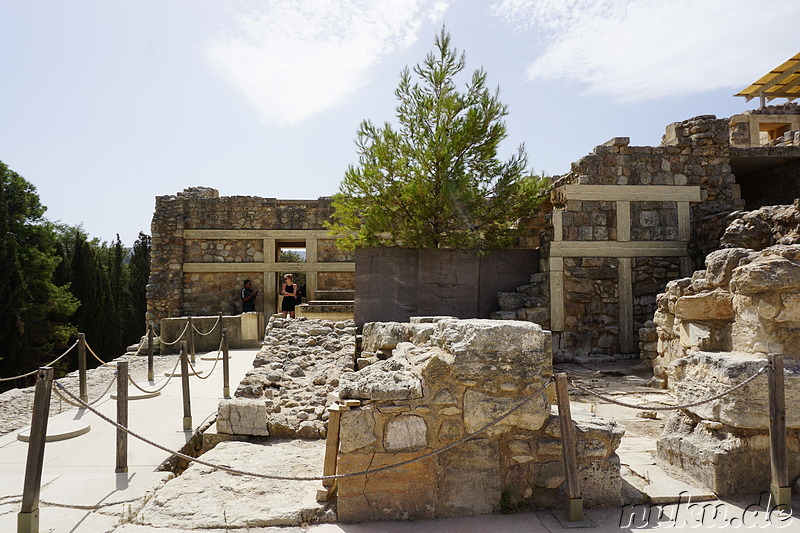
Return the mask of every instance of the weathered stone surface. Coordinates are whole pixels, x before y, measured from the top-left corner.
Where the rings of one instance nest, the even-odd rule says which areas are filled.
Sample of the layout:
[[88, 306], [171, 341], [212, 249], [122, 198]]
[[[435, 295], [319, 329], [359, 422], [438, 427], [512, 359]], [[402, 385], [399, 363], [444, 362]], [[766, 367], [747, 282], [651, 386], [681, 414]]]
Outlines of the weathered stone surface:
[[394, 349], [398, 343], [410, 341], [411, 336], [411, 332], [408, 324], [396, 322], [374, 322], [364, 324], [362, 332], [362, 350], [373, 352], [384, 349]]
[[731, 298], [731, 293], [727, 291], [716, 290], [695, 295], [689, 295], [679, 298], [675, 305], [675, 314], [681, 316], [683, 320], [728, 320], [734, 318], [734, 313]]
[[426, 447], [428, 443], [427, 434], [427, 426], [424, 419], [418, 416], [399, 416], [394, 418], [387, 423], [385, 428], [384, 443], [384, 448], [388, 451], [408, 450], [408, 451], [420, 449]]
[[379, 439], [375, 434], [375, 425], [374, 410], [369, 406], [356, 409], [352, 409], [342, 413], [340, 424], [340, 454], [347, 454], [370, 445]]
[[761, 259], [736, 268], [733, 273], [730, 284], [732, 291], [741, 294], [753, 294], [800, 288], [800, 263], [781, 257], [772, 257], [765, 257]]
[[436, 456], [437, 467], [442, 473], [437, 492], [437, 516], [443, 517], [452, 516], [463, 516], [492, 513], [498, 508], [501, 494], [501, 475], [498, 457], [499, 451], [498, 444], [495, 440], [477, 438], [464, 443]]
[[340, 379], [339, 395], [343, 398], [382, 400], [404, 400], [422, 397], [422, 385], [420, 380], [411, 370], [410, 364], [406, 360], [396, 357], [384, 361], [380, 361], [357, 372], [343, 374]]
[[737, 267], [742, 259], [748, 257], [753, 251], [745, 248], [724, 248], [711, 253], [705, 258], [706, 272], [706, 278], [711, 285], [718, 287], [727, 288], [730, 281], [733, 269]]
[[[657, 443], [657, 463], [666, 471], [680, 477], [686, 477], [721, 496], [754, 492], [754, 487], [768, 487], [770, 482], [769, 451], [769, 435], [767, 430], [746, 430], [721, 424], [714, 425], [677, 412], [668, 419], [663, 432]], [[800, 473], [800, 430], [789, 428], [787, 441], [789, 465], [789, 479], [795, 479]]]
[[478, 319], [446, 320], [439, 322], [430, 342], [452, 354], [456, 360], [454, 368], [455, 376], [490, 376], [500, 374], [512, 375], [522, 380], [536, 380], [551, 367], [551, 350], [550, 331], [544, 331], [539, 324], [519, 321], [498, 321]]
[[[217, 429], [220, 433], [265, 436], [269, 435], [267, 424], [268, 413], [272, 411], [271, 406], [272, 400], [260, 400], [245, 398], [234, 398], [227, 400], [222, 400], [218, 406]], [[268, 403], [271, 405], [268, 410]]]
[[[504, 397], [492, 396], [476, 390], [467, 390], [464, 396], [464, 421], [468, 434], [475, 431], [510, 411], [520, 403], [520, 397]], [[529, 401], [501, 422], [486, 431], [490, 435], [497, 434], [512, 428], [517, 429], [535, 430], [540, 429], [550, 413], [550, 407], [545, 398], [538, 396]]]
[[[428, 458], [375, 474], [340, 479], [338, 483], [337, 514], [339, 522], [357, 522], [375, 520], [407, 520], [411, 518], [433, 518], [435, 514], [435, 486], [433, 458]], [[340, 454], [338, 466], [339, 472], [358, 472], [395, 464], [417, 457], [430, 449], [407, 453], [398, 453]]]
[[[313, 515], [321, 515], [325, 506], [316, 502], [315, 497], [319, 482], [309, 481], [283, 481], [233, 475], [198, 464], [192, 464], [182, 475], [173, 479], [160, 489], [135, 518], [134, 522], [154, 528], [169, 528], [198, 530], [298, 525], [307, 521]], [[211, 463], [224, 465], [241, 470], [293, 476], [315, 476], [322, 471], [325, 444], [321, 441], [271, 441], [261, 444], [231, 441], [219, 443], [216, 447], [203, 455], [203, 459]], [[270, 447], [270, 453], [264, 453], [264, 447]]]
[[[766, 358], [760, 354], [694, 352], [689, 356], [675, 361], [666, 369], [678, 404], [684, 404], [711, 397], [726, 391], [754, 374], [766, 364]], [[719, 422], [731, 427], [765, 429], [769, 427], [768, 386], [766, 373], [746, 385], [717, 400], [688, 408], [689, 412], [702, 419]], [[786, 405], [800, 405], [800, 364], [791, 360], [785, 360], [785, 383]], [[794, 409], [787, 409], [786, 418], [788, 427], [800, 428], [800, 414]]]

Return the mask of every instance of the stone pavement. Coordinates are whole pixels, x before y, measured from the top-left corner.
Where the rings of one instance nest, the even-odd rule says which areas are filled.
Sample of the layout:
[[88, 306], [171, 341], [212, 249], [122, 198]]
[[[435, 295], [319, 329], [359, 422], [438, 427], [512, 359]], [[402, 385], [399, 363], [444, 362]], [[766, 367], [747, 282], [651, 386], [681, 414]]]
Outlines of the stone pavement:
[[[92, 430], [76, 438], [46, 443], [40, 500], [40, 530], [56, 532], [97, 532], [112, 531], [120, 522], [134, 516], [156, 490], [172, 477], [173, 473], [157, 470], [170, 455], [130, 436], [128, 440], [128, 474], [115, 474], [116, 446], [116, 428], [84, 409], [74, 408], [50, 418], [48, 425], [63, 426], [89, 424]], [[172, 450], [180, 450], [192, 437], [193, 431], [183, 431], [183, 414], [180, 377], [174, 377], [158, 397], [129, 401], [129, 425], [132, 430]], [[16, 532], [28, 445], [16, 439], [18, 431], [0, 437], [0, 532]], [[191, 378], [190, 384], [193, 427], [198, 428], [215, 415], [223, 392], [221, 359], [209, 377], [214, 361], [202, 359], [198, 353], [196, 367], [206, 379]], [[230, 384], [233, 391], [247, 370], [251, 369], [257, 350], [230, 350]], [[93, 407], [111, 419], [116, 419], [116, 402], [107, 395]], [[162, 372], [152, 385], [145, 380], [136, 381], [143, 388], [152, 390], [161, 386], [166, 379]], [[134, 395], [139, 391], [131, 386], [128, 393]]]

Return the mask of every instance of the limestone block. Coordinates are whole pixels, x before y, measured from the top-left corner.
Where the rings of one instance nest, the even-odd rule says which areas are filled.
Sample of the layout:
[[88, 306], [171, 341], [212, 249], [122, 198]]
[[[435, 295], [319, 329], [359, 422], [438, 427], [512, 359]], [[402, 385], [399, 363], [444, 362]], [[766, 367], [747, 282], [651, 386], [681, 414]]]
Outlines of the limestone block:
[[753, 251], [743, 248], [725, 248], [713, 252], [708, 255], [705, 260], [706, 270], [706, 279], [712, 286], [727, 288], [730, 281], [733, 269], [737, 267], [741, 259], [748, 256]]
[[436, 515], [440, 517], [463, 516], [482, 514], [489, 514], [499, 507], [501, 495], [501, 477], [499, 460], [499, 449], [497, 441], [486, 439], [473, 439], [442, 453], [435, 457], [438, 466]]
[[384, 443], [384, 448], [388, 451], [409, 450], [416, 450], [426, 447], [427, 443], [427, 425], [424, 419], [418, 416], [410, 415], [393, 417], [385, 426]]
[[774, 321], [779, 322], [791, 322], [800, 323], [800, 293], [796, 292], [792, 292], [790, 293], [784, 293], [780, 295], [780, 301], [782, 305], [781, 311], [774, 317]]
[[800, 287], [800, 263], [780, 257], [762, 255], [759, 259], [734, 269], [730, 283], [731, 291], [743, 294], [756, 294], [764, 292], [784, 291], [788, 290], [793, 291]]
[[343, 412], [340, 420], [340, 454], [347, 454], [370, 445], [378, 440], [375, 434], [375, 427], [374, 410], [368, 406], [357, 409], [353, 409]]
[[[770, 482], [769, 451], [768, 431], [741, 430], [726, 426], [719, 427], [696, 421], [682, 413], [675, 413], [667, 421], [662, 434], [657, 443], [656, 461], [666, 472], [674, 472], [678, 476], [688, 476], [704, 487], [721, 496], [737, 494], [752, 494], [755, 487], [768, 487]], [[797, 429], [788, 429], [789, 480], [795, 479], [800, 473], [800, 449]]]
[[684, 296], [678, 299], [675, 305], [675, 314], [682, 320], [728, 320], [733, 318], [734, 314], [731, 299], [731, 295], [728, 291], [720, 290], [714, 290], [714, 291], [701, 293], [696, 295]]
[[341, 398], [367, 399], [378, 400], [403, 400], [414, 399], [422, 397], [422, 383], [412, 370], [408, 362], [400, 358], [394, 357], [368, 366], [356, 372], [346, 372], [340, 376], [339, 394]]
[[498, 321], [481, 319], [439, 321], [430, 342], [453, 355], [455, 361], [453, 367], [456, 378], [473, 378], [478, 375], [488, 379], [512, 375], [521, 380], [530, 382], [540, 379], [543, 374], [550, 374], [552, 367], [552, 346], [551, 333], [535, 323], [519, 321]]
[[[510, 411], [521, 402], [520, 396], [510, 397], [491, 396], [477, 390], [467, 390], [464, 396], [464, 420], [466, 431], [470, 433], [475, 431]], [[546, 399], [541, 396], [536, 396], [498, 424], [487, 430], [486, 435], [496, 435], [514, 428], [534, 431], [541, 428], [550, 413], [550, 406]]]
[[219, 403], [217, 421], [217, 431], [221, 433], [246, 435], [269, 436], [267, 417], [269, 412], [267, 402], [272, 403], [271, 401], [243, 398], [233, 398], [228, 400], [224, 400]]
[[431, 323], [420, 323], [418, 324], [409, 324], [409, 328], [411, 333], [411, 342], [418, 346], [427, 343], [435, 329], [435, 325]]
[[[375, 474], [364, 476], [356, 476], [340, 479], [338, 483], [337, 516], [339, 522], [356, 522], [378, 520], [415, 520], [435, 517], [436, 503], [434, 458], [428, 458]], [[419, 456], [422, 451], [409, 452], [354, 454], [343, 453], [339, 455], [337, 469], [338, 473], [358, 472], [396, 464]]]
[[364, 324], [362, 332], [362, 350], [373, 352], [385, 349], [393, 349], [398, 343], [410, 341], [411, 336], [408, 324], [396, 322], [372, 322]]
[[[710, 397], [725, 391], [745, 380], [766, 364], [766, 358], [759, 354], [697, 351], [673, 362], [667, 367], [670, 388], [675, 392], [677, 404], [684, 404]], [[765, 429], [769, 427], [768, 386], [766, 373], [748, 384], [717, 400], [686, 409], [700, 418], [739, 428]], [[785, 391], [786, 405], [800, 405], [800, 362], [785, 358]], [[787, 427], [800, 428], [800, 412], [794, 409], [787, 409], [786, 416]]]

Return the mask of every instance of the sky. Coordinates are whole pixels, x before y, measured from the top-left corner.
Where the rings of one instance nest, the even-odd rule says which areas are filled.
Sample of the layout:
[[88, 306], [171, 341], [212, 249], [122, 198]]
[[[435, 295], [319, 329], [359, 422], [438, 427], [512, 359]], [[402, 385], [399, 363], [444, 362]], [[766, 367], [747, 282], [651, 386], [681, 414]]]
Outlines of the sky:
[[567, 173], [572, 163], [612, 137], [630, 136], [632, 145], [658, 145], [667, 124], [706, 114], [728, 117], [759, 105], [731, 96], [800, 51], [797, 29], [800, 2], [780, 0], [524, 0], [138, 0], [27, 0], [0, 3], [0, 160], [35, 185], [50, 220], [82, 226], [91, 237], [110, 242], [118, 234], [129, 247], [141, 230], [148, 234], [156, 196], [174, 194], [194, 185], [217, 188], [222, 196], [247, 195], [288, 199], [311, 199], [335, 194], [348, 165], [357, 163], [356, 132], [361, 121], [395, 122], [395, 91], [402, 68], [423, 62], [442, 26], [451, 34], [453, 44], [467, 55], [467, 68], [458, 85], [464, 86], [473, 70], [483, 67], [509, 109], [508, 135], [498, 155], [505, 160], [524, 142], [532, 169], [552, 175]]

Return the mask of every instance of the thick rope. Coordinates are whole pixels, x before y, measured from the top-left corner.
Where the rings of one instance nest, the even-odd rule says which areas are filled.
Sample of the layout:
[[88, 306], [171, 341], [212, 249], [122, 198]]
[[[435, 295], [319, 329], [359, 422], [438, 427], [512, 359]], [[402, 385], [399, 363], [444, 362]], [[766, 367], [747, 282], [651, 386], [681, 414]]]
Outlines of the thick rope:
[[[77, 345], [79, 341], [77, 339], [73, 344], [73, 345], [66, 349], [66, 351], [52, 361], [42, 366], [46, 366], [48, 367], [52, 366], [64, 357]], [[38, 367], [37, 369], [27, 373], [16, 376], [4, 378], [0, 378], [0, 382], [10, 381], [26, 377], [32, 376], [38, 372]]]
[[[294, 481], [313, 481], [348, 478], [379, 473], [396, 468], [440, 454], [475, 437], [481, 433], [503, 421], [530, 401], [540, 395], [546, 399], [544, 391], [553, 381], [552, 376], [544, 383], [542, 387], [520, 402], [509, 411], [475, 431], [441, 448], [402, 462], [378, 468], [356, 472], [323, 476], [292, 476], [265, 474], [234, 469], [226, 466], [214, 464], [179, 452], [173, 451], [142, 436], [121, 425], [94, 409], [65, 389], [63, 390], [74, 399], [102, 419], [130, 435], [160, 450], [182, 459], [235, 475], [241, 475], [266, 479]], [[64, 387], [59, 382], [53, 381], [59, 387]]]
[[187, 331], [189, 326], [188, 321], [184, 329], [174, 342], [165, 342], [160, 336], [159, 339], [161, 345], [167, 346], [171, 346], [179, 342]]
[[217, 327], [220, 324], [221, 316], [217, 316], [217, 320], [212, 328], [206, 333], [204, 333], [200, 332], [192, 323], [192, 327], [195, 332], [202, 336], [206, 336], [211, 334]]
[[146, 394], [154, 394], [159, 392], [164, 389], [175, 376], [175, 372], [180, 362], [180, 358], [178, 358], [168, 378], [164, 384], [157, 389], [153, 390], [154, 391], [147, 390], [138, 385], [129, 374], [128, 379], [131, 384], [142, 392]]
[[[115, 373], [105, 391], [100, 394], [96, 399], [88, 403], [90, 406], [95, 404], [105, 397], [116, 382], [116, 373]], [[60, 399], [69, 405], [80, 408], [84, 406], [74, 403], [70, 399], [63, 396], [59, 390], [54, 386], [52, 386], [52, 390], [58, 395]], [[58, 384], [63, 388], [65, 386]], [[53, 383], [57, 383], [54, 380]]]
[[733, 392], [749, 383], [763, 373], [768, 367], [768, 365], [759, 369], [756, 373], [740, 383], [718, 394], [705, 399], [678, 406], [650, 406], [636, 405], [623, 402], [614, 399], [600, 394], [579, 384], [570, 378], [570, 383], [576, 388], [607, 402], [626, 407], [638, 409], [657, 411], [666, 411], [684, 409], [710, 402], [723, 397]]
[[206, 376], [204, 377], [200, 375], [192, 364], [190, 359], [188, 362], [190, 367], [192, 371], [198, 379], [208, 379], [213, 373], [215, 369], [220, 358], [219, 356], [222, 350], [223, 339], [222, 341], [221, 339], [217, 354], [217, 355], [214, 361], [212, 368]]
[[116, 365], [110, 364], [105, 361], [96, 354], [88, 343], [89, 342], [85, 342], [85, 345], [91, 354], [93, 356], [104, 366], [114, 368], [116, 368]]

